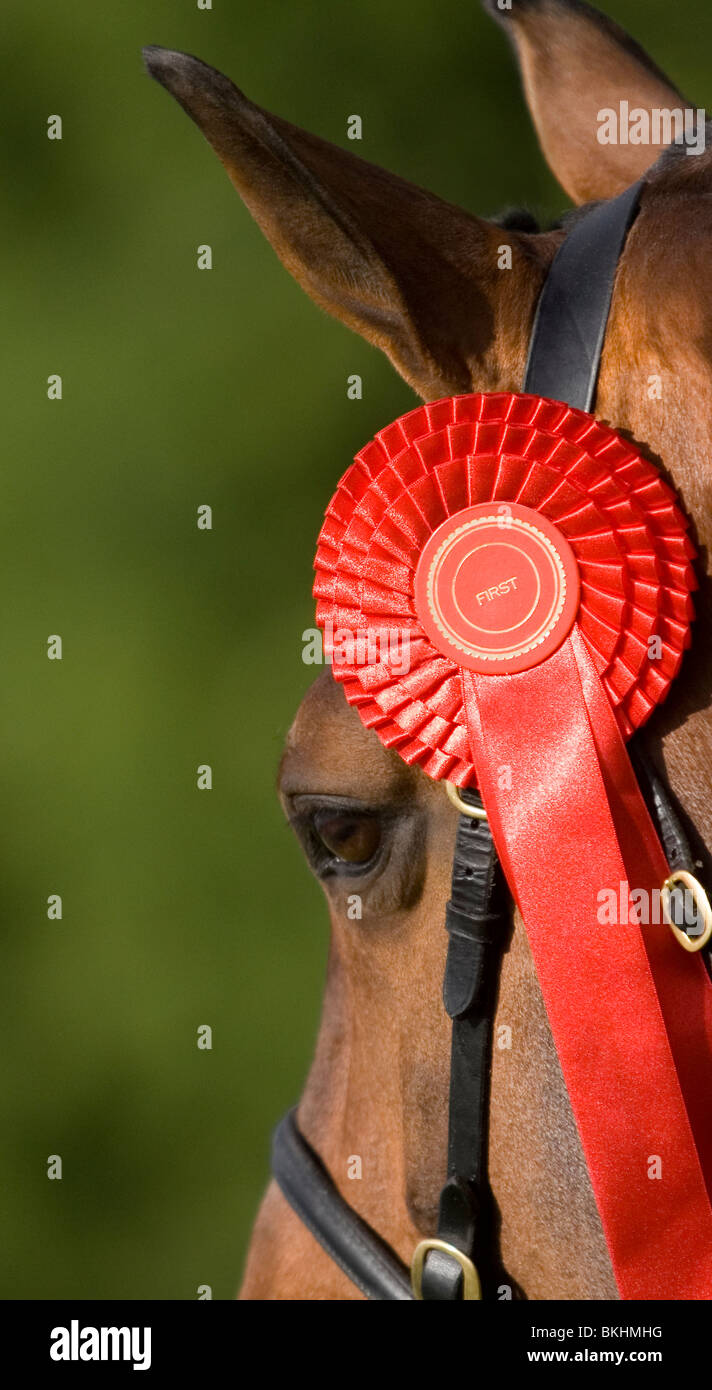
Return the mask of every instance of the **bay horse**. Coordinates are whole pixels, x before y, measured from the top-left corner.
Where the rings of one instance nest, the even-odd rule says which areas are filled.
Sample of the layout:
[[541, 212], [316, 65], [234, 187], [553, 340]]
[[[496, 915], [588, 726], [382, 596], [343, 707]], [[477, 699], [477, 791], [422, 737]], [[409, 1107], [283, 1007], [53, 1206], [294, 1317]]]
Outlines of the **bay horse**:
[[[443, 926], [457, 817], [441, 786], [387, 751], [363, 725], [327, 669], [307, 692], [288, 735], [279, 775], [280, 799], [327, 900], [332, 927], [326, 987], [316, 1050], [299, 1106], [299, 1124], [342, 1194], [408, 1263], [417, 1242], [435, 1230], [438, 1194], [445, 1175], [450, 1026], [439, 996], [447, 941]], [[381, 349], [424, 402], [461, 393], [520, 390], [538, 294], [569, 223], [542, 232], [525, 217], [500, 223], [482, 220], [256, 107], [221, 74], [193, 57], [149, 47], [146, 65], [198, 124], [284, 264], [316, 302]], [[616, 24], [579, 0], [485, 0], [515, 45], [530, 111], [549, 167], [577, 206], [612, 198], [641, 176], [645, 181], [639, 215], [619, 264], [595, 407], [598, 418], [624, 433], [665, 469], [692, 520], [705, 566], [712, 537], [712, 281], [712, 153], [600, 140], [601, 111], [635, 110], [650, 114], [690, 107], [660, 69]], [[500, 981], [493, 1069], [490, 1129], [490, 1177], [499, 1212], [501, 1259], [527, 1299], [614, 1299], [619, 1296], [523, 926], [517, 916]], [[710, 661], [702, 633], [710, 613], [709, 570], [700, 576], [697, 638], [674, 693], [646, 731], [646, 748], [704, 843], [712, 843], [712, 737]], [[302, 1225], [273, 1181], [257, 1216], [240, 1297], [247, 1300], [353, 1300], [362, 1296]], [[503, 268], [502, 247], [511, 247], [510, 268]]]

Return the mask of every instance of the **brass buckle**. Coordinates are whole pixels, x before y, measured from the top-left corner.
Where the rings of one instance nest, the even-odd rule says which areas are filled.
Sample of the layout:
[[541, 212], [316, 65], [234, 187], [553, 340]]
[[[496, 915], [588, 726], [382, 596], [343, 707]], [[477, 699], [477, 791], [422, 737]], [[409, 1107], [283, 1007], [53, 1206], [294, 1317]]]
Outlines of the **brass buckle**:
[[[712, 909], [705, 889], [694, 876], [684, 870], [676, 870], [668, 878], [662, 887], [661, 902], [665, 919], [679, 943], [687, 952], [694, 953], [704, 948], [712, 938]], [[703, 930], [700, 935], [690, 936], [673, 921], [670, 909], [670, 896], [672, 891], [681, 884], [692, 893], [697, 911], [703, 923]]]
[[430, 1251], [440, 1251], [453, 1258], [459, 1265], [463, 1274], [463, 1301], [481, 1300], [482, 1296], [480, 1280], [474, 1264], [461, 1250], [445, 1241], [434, 1238], [422, 1240], [417, 1246], [412, 1257], [411, 1270], [411, 1284], [415, 1300], [422, 1300], [422, 1279], [425, 1260]]
[[448, 798], [460, 813], [472, 819], [487, 821], [487, 814], [484, 808], [475, 807], [465, 802], [460, 795], [459, 790], [455, 784], [450, 782], [446, 782], [445, 787]]

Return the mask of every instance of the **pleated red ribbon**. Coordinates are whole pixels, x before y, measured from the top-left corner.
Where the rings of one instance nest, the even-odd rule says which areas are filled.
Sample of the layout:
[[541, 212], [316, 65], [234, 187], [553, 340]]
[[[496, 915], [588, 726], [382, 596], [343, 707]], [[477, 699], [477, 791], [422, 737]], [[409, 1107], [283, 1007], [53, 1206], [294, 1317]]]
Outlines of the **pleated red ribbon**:
[[[327, 510], [316, 559], [317, 618], [347, 698], [382, 741], [433, 777], [479, 786], [508, 882], [521, 909], [622, 1298], [712, 1299], [712, 1105], [712, 988], [701, 960], [683, 953], [665, 924], [639, 924], [634, 905], [643, 891], [652, 910], [669, 868], [639, 791], [623, 742], [666, 695], [690, 638], [693, 547], [672, 491], [632, 446], [588, 415], [529, 395], [476, 395], [452, 398], [415, 410], [384, 430], [355, 458]], [[623, 921], [609, 921], [611, 899], [623, 906]]]

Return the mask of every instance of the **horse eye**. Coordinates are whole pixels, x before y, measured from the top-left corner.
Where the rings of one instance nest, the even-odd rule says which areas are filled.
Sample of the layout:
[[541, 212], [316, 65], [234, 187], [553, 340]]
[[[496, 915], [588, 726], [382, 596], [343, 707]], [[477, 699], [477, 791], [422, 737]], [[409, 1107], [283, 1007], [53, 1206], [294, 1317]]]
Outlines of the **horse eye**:
[[313, 824], [315, 832], [324, 847], [334, 858], [351, 865], [364, 865], [374, 857], [379, 848], [381, 840], [381, 830], [378, 821], [374, 816], [330, 809], [323, 809], [314, 813]]

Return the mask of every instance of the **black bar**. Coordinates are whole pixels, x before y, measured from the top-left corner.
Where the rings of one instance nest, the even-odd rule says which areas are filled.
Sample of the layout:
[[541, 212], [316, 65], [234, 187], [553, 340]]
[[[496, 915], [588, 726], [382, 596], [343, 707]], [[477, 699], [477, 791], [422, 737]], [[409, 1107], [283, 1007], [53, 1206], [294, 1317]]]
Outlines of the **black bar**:
[[[281, 1365], [316, 1382], [341, 1375], [347, 1365], [351, 1382], [359, 1363], [370, 1378], [375, 1367], [400, 1364], [432, 1342], [433, 1330], [447, 1324], [449, 1373], [454, 1371], [451, 1338], [456, 1338], [474, 1372], [479, 1365], [527, 1375], [531, 1367], [566, 1375], [584, 1365], [621, 1371], [664, 1368], [669, 1378], [704, 1367], [709, 1344], [708, 1314], [697, 1303], [502, 1302], [433, 1313], [427, 1304], [413, 1303], [410, 1311], [400, 1314], [353, 1307], [338, 1312], [336, 1304], [204, 1302], [15, 1302], [0, 1304], [0, 1368], [21, 1357], [24, 1384], [34, 1370], [43, 1389], [70, 1376], [75, 1384], [127, 1376], [133, 1384], [175, 1373], [177, 1383], [210, 1386], [227, 1382], [226, 1373], [254, 1382], [260, 1365], [272, 1382]], [[137, 1329], [139, 1334], [132, 1347], [123, 1333], [115, 1341], [118, 1352], [128, 1351], [128, 1360], [52, 1359], [50, 1347], [74, 1357], [82, 1350], [102, 1352], [100, 1329]], [[342, 1317], [347, 1317], [348, 1342], [334, 1341], [330, 1333], [343, 1330]], [[136, 1381], [132, 1357], [135, 1350], [141, 1380]], [[105, 1349], [111, 1354], [113, 1333], [105, 1338]]]

